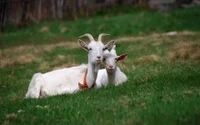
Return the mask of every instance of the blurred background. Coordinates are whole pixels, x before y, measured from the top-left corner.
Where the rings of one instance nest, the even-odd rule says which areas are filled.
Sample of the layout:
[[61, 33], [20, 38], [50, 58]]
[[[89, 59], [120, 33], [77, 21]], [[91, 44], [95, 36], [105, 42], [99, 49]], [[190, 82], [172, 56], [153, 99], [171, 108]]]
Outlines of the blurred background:
[[200, 5], [200, 0], [1, 0], [0, 3], [0, 31], [4, 31], [2, 30], [8, 25], [12, 24], [17, 25], [20, 29], [20, 27], [24, 27], [31, 23], [37, 23], [44, 20], [53, 20], [57, 19], [62, 20], [76, 20], [80, 17], [85, 17], [101, 13], [110, 9], [122, 7], [125, 9], [125, 7], [134, 8], [139, 8], [161, 12], [164, 12], [178, 8], [185, 8], [190, 6], [199, 5]]

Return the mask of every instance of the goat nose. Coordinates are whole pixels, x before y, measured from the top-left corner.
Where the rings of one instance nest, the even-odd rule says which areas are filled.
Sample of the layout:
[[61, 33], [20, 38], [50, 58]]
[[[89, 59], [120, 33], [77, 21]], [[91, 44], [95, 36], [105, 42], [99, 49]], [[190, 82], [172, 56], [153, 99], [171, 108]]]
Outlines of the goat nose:
[[114, 67], [112, 65], [108, 65], [110, 66], [108, 67], [112, 69]]
[[97, 56], [98, 59], [101, 59], [101, 56]]

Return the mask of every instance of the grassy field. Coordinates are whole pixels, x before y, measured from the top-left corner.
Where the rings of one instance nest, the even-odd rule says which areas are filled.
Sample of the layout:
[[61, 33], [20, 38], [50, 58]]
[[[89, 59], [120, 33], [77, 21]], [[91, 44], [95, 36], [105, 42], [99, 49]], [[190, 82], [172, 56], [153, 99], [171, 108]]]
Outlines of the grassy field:
[[[70, 22], [58, 21], [51, 21], [34, 24], [27, 28], [11, 30], [10, 28], [6, 28], [4, 32], [0, 34], [0, 124], [66, 124], [75, 125], [79, 124], [94, 125], [130, 125], [137, 124], [141, 125], [145, 124], [150, 125], [171, 125], [178, 124], [183, 125], [185, 124], [196, 125], [200, 124], [200, 27], [200, 7], [192, 7], [194, 8], [182, 9], [173, 11], [166, 13], [161, 13], [142, 11], [131, 12], [127, 14], [100, 15], [89, 18], [85, 18]], [[87, 53], [78, 47], [77, 40], [79, 36], [88, 32], [97, 37], [99, 33], [110, 33], [111, 37], [107, 37], [103, 40], [104, 44], [113, 38], [116, 42], [118, 54], [128, 53], [128, 58], [117, 65], [127, 74], [128, 80], [125, 84], [118, 86], [110, 86], [96, 90], [92, 89], [88, 91], [84, 91], [69, 95], [62, 95], [40, 99], [24, 99], [32, 75], [37, 72], [45, 72], [64, 67], [68, 67], [87, 63]], [[171, 36], [170, 31], [176, 31]], [[82, 39], [87, 42], [87, 39]]]

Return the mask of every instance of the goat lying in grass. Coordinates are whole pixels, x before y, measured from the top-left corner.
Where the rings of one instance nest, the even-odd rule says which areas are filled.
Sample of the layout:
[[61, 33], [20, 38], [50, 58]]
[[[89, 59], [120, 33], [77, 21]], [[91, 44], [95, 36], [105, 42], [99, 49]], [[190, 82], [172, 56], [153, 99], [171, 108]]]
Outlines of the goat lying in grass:
[[121, 84], [127, 81], [127, 78], [125, 74], [116, 66], [116, 62], [120, 60], [124, 60], [127, 56], [127, 54], [123, 54], [119, 56], [117, 56], [115, 47], [117, 46], [115, 45], [114, 45], [110, 52], [107, 50], [105, 51], [104, 56], [104, 61], [105, 69], [103, 69], [99, 70], [98, 75], [96, 81], [95, 88], [99, 88], [103, 86], [107, 86], [108, 84], [112, 84], [117, 85]]
[[[105, 45], [101, 42], [101, 37], [109, 34], [100, 34], [98, 38], [98, 41], [95, 41], [91, 34], [86, 34], [82, 36], [80, 37], [86, 36], [90, 39], [90, 43], [87, 45], [86, 43], [79, 39], [78, 42], [79, 46], [87, 51], [88, 51], [88, 63], [87, 65], [83, 64], [82, 65], [68, 68], [65, 68], [53, 71], [48, 72], [43, 74], [41, 73], [37, 73], [33, 76], [29, 86], [28, 91], [26, 94], [26, 98], [37, 98], [45, 96], [51, 96], [61, 94], [69, 93], [73, 93], [79, 90], [80, 90], [80, 86], [81, 86], [87, 89], [91, 88], [95, 82], [99, 68], [100, 63], [102, 62], [103, 56], [104, 51], [110, 48], [114, 45], [114, 41], [111, 41]], [[79, 83], [83, 81], [86, 83], [82, 84]]]

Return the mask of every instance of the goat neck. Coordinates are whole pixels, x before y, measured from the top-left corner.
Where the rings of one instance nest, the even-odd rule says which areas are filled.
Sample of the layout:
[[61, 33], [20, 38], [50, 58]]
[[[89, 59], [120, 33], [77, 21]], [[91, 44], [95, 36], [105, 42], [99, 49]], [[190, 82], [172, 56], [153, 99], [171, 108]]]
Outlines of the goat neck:
[[96, 78], [97, 78], [97, 74], [100, 67], [100, 64], [92, 64], [89, 60], [88, 63], [88, 72], [86, 77], [86, 81], [89, 89], [90, 88], [91, 88], [95, 82]]
[[111, 73], [110, 71], [106, 70], [108, 78], [108, 82], [111, 83], [113, 83], [113, 80], [114, 82], [117, 75], [117, 72], [118, 68], [116, 66], [116, 69], [115, 67]]

